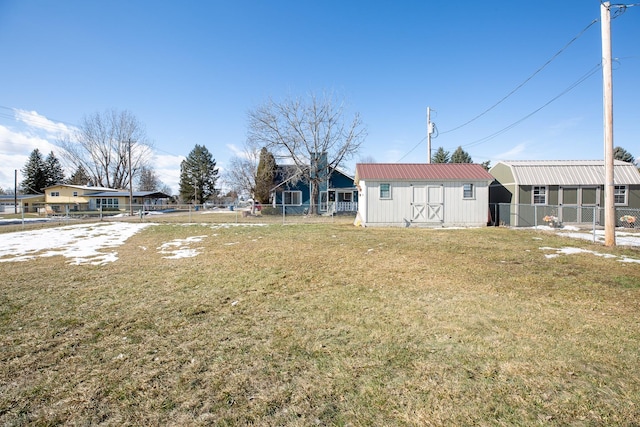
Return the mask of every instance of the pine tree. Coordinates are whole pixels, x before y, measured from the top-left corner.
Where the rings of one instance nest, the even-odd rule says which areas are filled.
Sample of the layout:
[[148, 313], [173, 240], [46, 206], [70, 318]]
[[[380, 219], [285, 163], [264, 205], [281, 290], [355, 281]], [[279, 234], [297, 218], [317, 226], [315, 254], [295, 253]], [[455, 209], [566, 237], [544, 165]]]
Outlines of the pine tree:
[[78, 185], [85, 186], [91, 184], [91, 179], [82, 165], [80, 165], [67, 181], [67, 184], [74, 185]]
[[473, 163], [471, 156], [464, 150], [463, 150], [461, 146], [459, 146], [454, 152], [451, 157], [450, 162], [453, 163]]
[[267, 204], [269, 201], [269, 193], [274, 184], [275, 175], [277, 166], [276, 164], [275, 157], [267, 149], [263, 147], [260, 152], [260, 156], [255, 179], [255, 199], [263, 204]]
[[635, 159], [633, 155], [623, 148], [619, 146], [618, 146], [613, 149], [613, 155], [614, 159], [619, 160], [630, 163], [634, 163]]
[[45, 161], [46, 187], [58, 184], [64, 183], [64, 172], [62, 167], [59, 161], [55, 156], [53, 152], [50, 152]]
[[180, 195], [183, 201], [192, 201], [197, 204], [202, 203], [210, 197], [216, 194], [215, 184], [218, 177], [218, 171], [215, 160], [205, 146], [196, 145], [194, 149], [189, 154], [186, 159], [181, 162], [180, 183]]
[[31, 153], [27, 162], [21, 171], [24, 178], [21, 184], [22, 191], [27, 194], [42, 193], [47, 184], [46, 164], [39, 149], [35, 148]]
[[443, 147], [439, 147], [436, 152], [432, 157], [431, 159], [431, 163], [449, 163], [450, 159], [449, 152], [444, 150]]

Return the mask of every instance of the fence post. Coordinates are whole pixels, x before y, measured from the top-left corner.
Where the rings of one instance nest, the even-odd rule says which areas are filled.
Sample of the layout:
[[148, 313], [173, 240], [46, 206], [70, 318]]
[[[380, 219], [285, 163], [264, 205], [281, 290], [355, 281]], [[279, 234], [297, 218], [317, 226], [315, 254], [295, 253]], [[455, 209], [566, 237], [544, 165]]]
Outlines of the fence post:
[[535, 205], [534, 206], [534, 226], [537, 230], [538, 223], [537, 225], [537, 207], [539, 206]]
[[593, 243], [597, 242], [596, 241], [596, 214], [598, 214], [596, 205], [593, 208], [593, 223], [592, 227]]

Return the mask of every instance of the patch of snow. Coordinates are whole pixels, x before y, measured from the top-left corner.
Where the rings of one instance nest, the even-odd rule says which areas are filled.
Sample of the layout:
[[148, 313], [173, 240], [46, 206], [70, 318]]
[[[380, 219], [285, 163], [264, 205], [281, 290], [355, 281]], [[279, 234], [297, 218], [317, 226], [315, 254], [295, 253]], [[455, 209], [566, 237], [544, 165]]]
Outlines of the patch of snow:
[[70, 259], [69, 264], [84, 264], [101, 265], [117, 260], [117, 252], [113, 250], [105, 253], [104, 249], [115, 248], [121, 245], [129, 238], [152, 223], [125, 223], [115, 222], [111, 223], [80, 224], [47, 229], [17, 232], [2, 234], [2, 243], [0, 247], [0, 262], [19, 261], [26, 261], [37, 257], [62, 256]]
[[194, 257], [198, 255], [201, 248], [193, 248], [189, 247], [190, 244], [200, 242], [206, 238], [205, 234], [200, 236], [193, 236], [183, 239], [176, 239], [172, 241], [164, 243], [159, 247], [157, 248], [159, 253], [169, 255], [162, 257], [168, 259], [176, 259]]
[[635, 259], [624, 256], [625, 257], [619, 257], [615, 255], [609, 254], [605, 254], [590, 250], [580, 248], [566, 247], [562, 248], [540, 247], [539, 249], [543, 251], [555, 251], [555, 253], [544, 255], [548, 259], [557, 257], [561, 255], [583, 254], [591, 254], [595, 256], [602, 257], [606, 259], [616, 259], [620, 262], [631, 263], [640, 263], [640, 259]]

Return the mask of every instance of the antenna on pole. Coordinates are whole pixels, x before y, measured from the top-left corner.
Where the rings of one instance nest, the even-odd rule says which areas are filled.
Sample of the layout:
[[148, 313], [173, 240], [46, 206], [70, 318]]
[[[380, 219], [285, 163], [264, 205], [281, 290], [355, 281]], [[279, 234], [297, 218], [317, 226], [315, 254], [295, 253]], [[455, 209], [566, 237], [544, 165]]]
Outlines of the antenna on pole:
[[605, 207], [604, 215], [605, 219], [605, 246], [616, 246], [615, 232], [614, 173], [613, 142], [613, 112], [612, 89], [612, 63], [610, 2], [606, 1], [601, 4], [601, 25], [602, 47], [603, 91], [604, 117], [604, 143], [605, 165], [605, 197], [604, 201]]

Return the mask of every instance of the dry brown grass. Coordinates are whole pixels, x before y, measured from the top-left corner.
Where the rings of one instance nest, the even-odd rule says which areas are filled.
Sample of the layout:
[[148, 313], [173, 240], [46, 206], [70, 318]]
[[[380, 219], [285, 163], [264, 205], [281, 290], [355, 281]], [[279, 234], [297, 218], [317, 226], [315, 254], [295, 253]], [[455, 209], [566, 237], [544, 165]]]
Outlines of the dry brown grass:
[[[300, 425], [635, 425], [640, 422], [640, 298], [640, 267], [586, 254], [545, 258], [540, 246], [573, 246], [640, 258], [638, 250], [608, 249], [543, 233], [495, 228], [465, 230], [359, 229], [340, 219], [328, 224], [215, 228], [201, 223], [188, 226], [165, 224], [147, 228], [118, 249], [119, 261], [104, 266], [68, 265], [62, 257], [1, 264], [3, 285], [0, 289], [0, 422], [6, 425]], [[207, 234], [197, 245], [202, 253], [194, 258], [166, 259], [154, 249], [169, 240]]]

